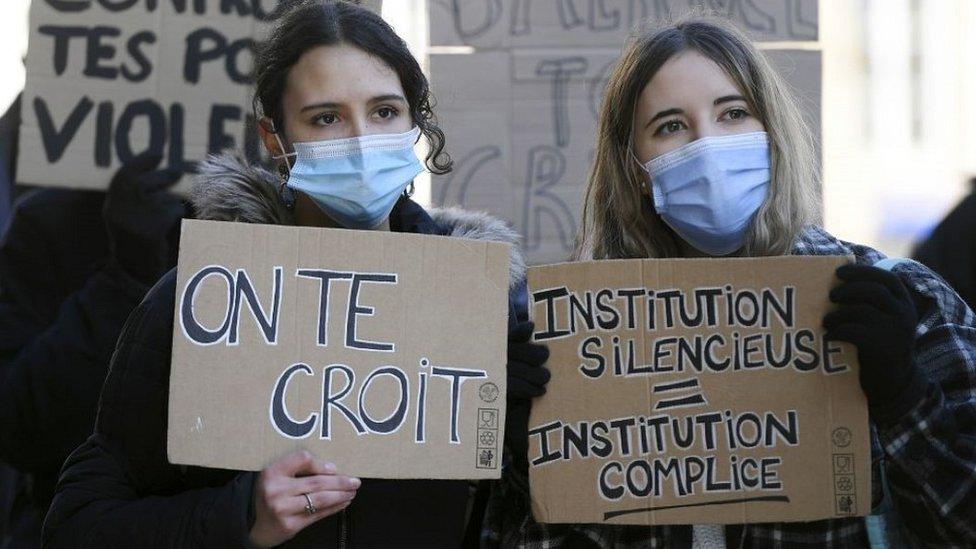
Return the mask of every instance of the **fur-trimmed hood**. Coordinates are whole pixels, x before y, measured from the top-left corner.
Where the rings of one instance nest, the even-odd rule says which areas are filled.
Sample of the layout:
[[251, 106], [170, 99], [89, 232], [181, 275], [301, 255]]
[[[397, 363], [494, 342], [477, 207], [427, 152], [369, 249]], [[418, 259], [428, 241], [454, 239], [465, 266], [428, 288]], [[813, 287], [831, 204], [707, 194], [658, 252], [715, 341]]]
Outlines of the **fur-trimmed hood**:
[[[269, 171], [232, 154], [212, 155], [199, 165], [199, 171], [194, 180], [190, 195], [190, 200], [199, 219], [282, 225], [294, 225], [295, 221], [291, 211], [285, 206], [279, 195], [280, 179]], [[447, 236], [505, 243], [511, 244], [510, 283], [512, 287], [524, 280], [526, 266], [519, 246], [520, 236], [502, 220], [482, 212], [474, 212], [455, 207], [447, 208], [433, 208], [426, 211], [435, 222], [446, 230]]]

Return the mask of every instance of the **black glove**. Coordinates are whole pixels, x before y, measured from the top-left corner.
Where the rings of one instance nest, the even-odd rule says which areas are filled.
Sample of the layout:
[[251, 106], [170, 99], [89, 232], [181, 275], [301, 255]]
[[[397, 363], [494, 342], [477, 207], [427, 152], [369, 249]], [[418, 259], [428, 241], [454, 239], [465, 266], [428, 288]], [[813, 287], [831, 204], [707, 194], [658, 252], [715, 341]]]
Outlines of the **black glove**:
[[161, 161], [161, 156], [145, 153], [138, 156], [120, 168], [111, 181], [105, 203], [103, 213], [110, 241], [112, 255], [116, 263], [133, 278], [149, 286], [170, 268], [171, 252], [168, 237], [174, 227], [186, 213], [181, 198], [168, 191], [179, 180], [181, 172], [172, 169], [156, 170]]
[[838, 267], [837, 276], [844, 282], [830, 292], [830, 300], [840, 307], [824, 316], [823, 322], [827, 339], [847, 342], [856, 345], [860, 367], [860, 382], [875, 420], [889, 421], [897, 419], [909, 410], [921, 399], [927, 384], [918, 371], [913, 359], [915, 332], [918, 320], [915, 306], [909, 292], [897, 276], [888, 271], [869, 266], [851, 264]]
[[544, 345], [531, 343], [530, 339], [535, 325], [530, 321], [516, 323], [510, 330], [508, 345], [507, 380], [506, 446], [508, 446], [512, 463], [525, 479], [527, 472], [528, 432], [529, 413], [531, 409], [531, 399], [545, 393], [545, 386], [550, 378], [550, 371], [543, 366], [549, 356], [548, 348]]
[[516, 400], [528, 400], [545, 394], [545, 386], [550, 378], [550, 372], [543, 365], [549, 357], [549, 352], [547, 346], [529, 342], [534, 329], [534, 324], [530, 321], [525, 321], [517, 324], [511, 328], [509, 334], [507, 358], [507, 392], [509, 402]]

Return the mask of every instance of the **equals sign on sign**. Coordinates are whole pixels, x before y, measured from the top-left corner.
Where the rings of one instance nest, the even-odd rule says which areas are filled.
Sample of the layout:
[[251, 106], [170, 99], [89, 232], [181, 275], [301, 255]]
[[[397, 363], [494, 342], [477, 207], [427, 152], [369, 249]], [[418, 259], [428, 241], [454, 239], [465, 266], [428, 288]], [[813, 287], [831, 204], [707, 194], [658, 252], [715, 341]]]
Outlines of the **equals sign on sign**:
[[652, 387], [652, 394], [655, 395], [666, 393], [683, 393], [687, 396], [669, 396], [669, 398], [662, 398], [655, 403], [654, 410], [663, 410], [675, 408], [693, 407], [707, 404], [707, 401], [703, 395], [697, 377], [684, 380], [657, 384]]

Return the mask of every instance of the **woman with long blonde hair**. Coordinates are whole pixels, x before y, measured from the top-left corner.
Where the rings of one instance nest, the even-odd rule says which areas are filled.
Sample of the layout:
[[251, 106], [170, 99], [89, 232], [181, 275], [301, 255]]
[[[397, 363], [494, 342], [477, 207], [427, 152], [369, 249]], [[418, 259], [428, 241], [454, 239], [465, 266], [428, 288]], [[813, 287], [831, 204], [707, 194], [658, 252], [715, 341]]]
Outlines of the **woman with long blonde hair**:
[[712, 525], [704, 513], [699, 527], [535, 524], [529, 513], [523, 471], [510, 471], [495, 493], [485, 537], [490, 545], [544, 547], [593, 545], [603, 547], [861, 546], [895, 537], [942, 546], [975, 546], [976, 540], [976, 331], [972, 311], [943, 281], [917, 262], [887, 260], [876, 250], [838, 240], [819, 227], [820, 202], [815, 155], [811, 138], [789, 89], [750, 40], [726, 24], [701, 18], [633, 36], [610, 77], [603, 100], [594, 163], [589, 177], [576, 260], [738, 256], [853, 255], [857, 261], [836, 271], [841, 283], [829, 296], [838, 305], [823, 321], [829, 339], [855, 344], [860, 359], [860, 382], [868, 401], [871, 420], [875, 510], [884, 509], [889, 529], [882, 531], [873, 520], [857, 517], [803, 523]]

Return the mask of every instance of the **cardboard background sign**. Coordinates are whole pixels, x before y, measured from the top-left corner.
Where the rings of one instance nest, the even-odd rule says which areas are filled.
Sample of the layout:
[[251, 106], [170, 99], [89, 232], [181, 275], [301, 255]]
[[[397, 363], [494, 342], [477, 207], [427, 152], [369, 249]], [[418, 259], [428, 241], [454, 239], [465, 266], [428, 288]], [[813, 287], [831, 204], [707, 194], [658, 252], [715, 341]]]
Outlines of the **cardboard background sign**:
[[[600, 103], [611, 70], [632, 27], [647, 19], [649, 24], [685, 14], [691, 9], [704, 7], [732, 21], [760, 41], [776, 41], [775, 49], [763, 49], [772, 63], [796, 93], [808, 125], [819, 143], [821, 110], [821, 54], [818, 43], [818, 2], [814, 0], [765, 0], [720, 2], [696, 0], [555, 0], [544, 2], [521, 0], [428, 0], [431, 44], [430, 73], [440, 126], [444, 129], [455, 167], [450, 174], [432, 177], [432, 202], [488, 211], [507, 219], [525, 236], [524, 251], [530, 264], [565, 261], [573, 247], [586, 183], [596, 141]], [[443, 46], [470, 46], [474, 51], [439, 48]]]
[[430, 4], [431, 46], [473, 46], [479, 49], [493, 49], [514, 47], [603, 46], [619, 46], [634, 26], [648, 19], [659, 21], [689, 13], [711, 13], [728, 18], [756, 40], [769, 41], [816, 41], [818, 37], [818, 0], [735, 0], [718, 2], [714, 0], [555, 0], [551, 2], [536, 2], [532, 0], [432, 0]]
[[870, 511], [870, 449], [866, 400], [859, 386], [855, 347], [823, 340], [822, 317], [831, 307], [826, 295], [836, 283], [835, 268], [851, 260], [845, 257], [782, 257], [757, 259], [633, 260], [569, 263], [529, 269], [530, 301], [536, 326], [535, 341], [549, 345], [552, 376], [545, 395], [534, 401], [530, 420], [529, 460], [533, 514], [539, 522], [634, 524], [736, 523], [801, 521], [864, 515]]
[[168, 454], [172, 463], [255, 471], [289, 452], [303, 447], [336, 464], [343, 474], [382, 478], [499, 478], [504, 419], [509, 252], [508, 244], [421, 235], [196, 221], [184, 221], [179, 262], [169, 405]]
[[[198, 0], [112, 0], [35, 0], [30, 7], [30, 31], [18, 164], [18, 182], [33, 185], [105, 189], [113, 172], [123, 163], [147, 149], [163, 156], [167, 167], [182, 169], [212, 153], [225, 149], [242, 150], [250, 160], [258, 159], [262, 147], [252, 121], [250, 76], [255, 42], [265, 36], [281, 0], [202, 1]], [[366, 6], [379, 11], [381, 0], [371, 0]]]

